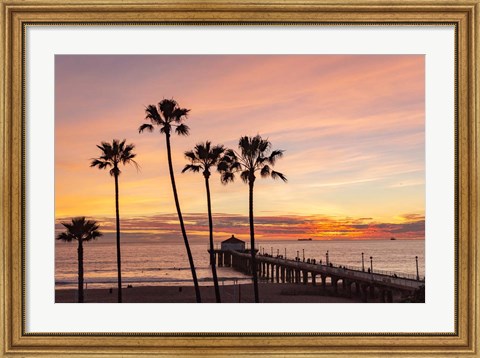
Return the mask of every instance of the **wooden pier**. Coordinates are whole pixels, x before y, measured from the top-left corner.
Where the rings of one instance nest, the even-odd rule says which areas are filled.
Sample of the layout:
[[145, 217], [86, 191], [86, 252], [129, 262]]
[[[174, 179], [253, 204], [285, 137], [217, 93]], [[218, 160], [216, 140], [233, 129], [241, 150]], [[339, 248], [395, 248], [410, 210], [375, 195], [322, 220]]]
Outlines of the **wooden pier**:
[[[325, 288], [328, 282], [336, 293], [340, 288], [348, 293], [358, 295], [365, 303], [370, 299], [379, 298], [381, 302], [393, 302], [394, 294], [400, 294], [405, 296], [412, 295], [425, 284], [424, 280], [419, 280], [381, 273], [370, 272], [339, 266], [320, 264], [314, 260], [300, 261], [298, 257], [294, 260], [286, 259], [281, 256], [261, 255], [256, 254], [256, 259], [258, 278], [278, 283], [291, 283], [320, 285]], [[231, 250], [214, 250], [216, 263], [220, 267], [225, 266], [233, 268], [248, 275], [252, 275], [251, 254], [248, 249], [242, 252]]]

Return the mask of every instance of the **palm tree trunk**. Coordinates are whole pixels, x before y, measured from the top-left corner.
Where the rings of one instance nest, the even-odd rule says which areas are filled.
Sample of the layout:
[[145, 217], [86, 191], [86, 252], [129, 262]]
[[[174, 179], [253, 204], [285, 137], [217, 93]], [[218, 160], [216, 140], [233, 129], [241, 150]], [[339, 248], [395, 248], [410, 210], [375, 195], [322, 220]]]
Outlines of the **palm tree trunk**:
[[78, 240], [78, 247], [77, 251], [78, 255], [78, 302], [83, 304], [84, 300], [83, 288], [84, 282], [83, 261], [83, 244], [82, 239]]
[[208, 216], [209, 222], [209, 231], [210, 253], [210, 261], [215, 290], [216, 300], [217, 303], [221, 303], [221, 300], [218, 280], [215, 261], [214, 247], [213, 236], [213, 224], [211, 208], [211, 201], [210, 194], [209, 181], [208, 177], [205, 177], [205, 181], [207, 197]]
[[120, 228], [119, 205], [119, 196], [118, 179], [118, 175], [114, 175], [115, 181], [115, 194], [116, 216], [116, 244], [117, 264], [118, 286], [118, 303], [122, 303], [122, 287], [121, 266], [121, 261], [120, 238]]
[[254, 181], [250, 179], [249, 182], [249, 212], [250, 230], [251, 246], [252, 270], [254, 287], [255, 303], [259, 303], [258, 281], [257, 272], [256, 260], [255, 249], [254, 228], [253, 207], [253, 195]]
[[179, 220], [184, 241], [191, 270], [194, 284], [195, 288], [196, 298], [197, 303], [201, 303], [201, 296], [195, 268], [187, 236], [180, 207], [176, 186], [175, 181], [172, 160], [171, 154], [170, 137], [170, 133], [166, 133], [166, 138], [167, 152], [169, 169], [172, 187], [176, 207]]

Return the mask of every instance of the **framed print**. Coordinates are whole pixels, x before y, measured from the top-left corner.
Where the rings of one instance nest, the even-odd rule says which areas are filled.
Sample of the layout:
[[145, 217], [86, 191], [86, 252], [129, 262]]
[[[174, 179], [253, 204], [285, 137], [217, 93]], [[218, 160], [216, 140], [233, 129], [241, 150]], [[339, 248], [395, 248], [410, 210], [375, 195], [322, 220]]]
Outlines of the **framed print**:
[[154, 5], [135, 1], [48, 2], [2, 1], [2, 176], [2, 355], [88, 355], [127, 356], [157, 355], [242, 356], [257, 354], [277, 356], [316, 355], [437, 355], [476, 356], [478, 352], [478, 145], [478, 0], [436, 3], [424, 0], [392, 5], [366, 1], [334, 2], [265, 1], [242, 4], [226, 1], [199, 3], [163, 1]]

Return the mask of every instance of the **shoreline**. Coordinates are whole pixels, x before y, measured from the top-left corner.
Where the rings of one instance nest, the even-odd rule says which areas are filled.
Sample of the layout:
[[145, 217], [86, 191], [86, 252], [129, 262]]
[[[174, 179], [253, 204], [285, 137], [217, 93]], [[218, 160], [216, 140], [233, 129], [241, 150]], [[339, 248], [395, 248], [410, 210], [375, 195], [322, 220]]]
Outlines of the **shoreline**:
[[[358, 303], [362, 302], [360, 297], [354, 295], [348, 296], [341, 292], [335, 294], [329, 285], [324, 289], [320, 286], [307, 285], [291, 283], [259, 283], [260, 303]], [[138, 286], [136, 287], [123, 288], [122, 294], [124, 303], [196, 303], [194, 286]], [[254, 303], [253, 284], [240, 284], [238, 285], [220, 285], [220, 291], [222, 303]], [[102, 288], [84, 289], [85, 303], [116, 303], [117, 297], [117, 289]], [[77, 289], [55, 289], [55, 303], [76, 303]], [[202, 298], [202, 303], [215, 303], [214, 286], [200, 286]]]

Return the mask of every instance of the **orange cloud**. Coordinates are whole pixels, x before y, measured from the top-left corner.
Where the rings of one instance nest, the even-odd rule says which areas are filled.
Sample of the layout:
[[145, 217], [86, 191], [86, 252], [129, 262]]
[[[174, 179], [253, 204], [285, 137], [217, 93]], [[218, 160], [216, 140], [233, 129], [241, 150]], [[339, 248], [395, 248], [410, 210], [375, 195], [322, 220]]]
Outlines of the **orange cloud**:
[[[425, 221], [421, 214], [414, 213], [403, 215], [404, 221], [399, 223], [374, 221], [370, 218], [361, 218], [287, 215], [281, 216], [255, 216], [255, 232], [257, 240], [295, 240], [299, 238], [312, 238], [316, 240], [374, 239], [387, 239], [393, 236], [400, 239], [424, 239], [425, 231]], [[126, 218], [121, 221], [122, 237], [126, 240], [135, 240], [139, 241], [152, 240], [169, 241], [180, 240], [179, 223], [175, 214], [164, 214], [151, 216]], [[249, 239], [249, 224], [248, 217], [243, 215], [214, 214], [214, 236], [217, 241], [221, 241], [232, 234], [245, 240]], [[202, 240], [207, 241], [209, 228], [206, 214], [186, 214], [184, 218], [189, 236], [195, 240]], [[115, 231], [115, 218], [97, 218], [105, 238], [113, 240]], [[57, 218], [56, 231], [62, 230], [61, 222], [67, 221], [71, 218]]]

